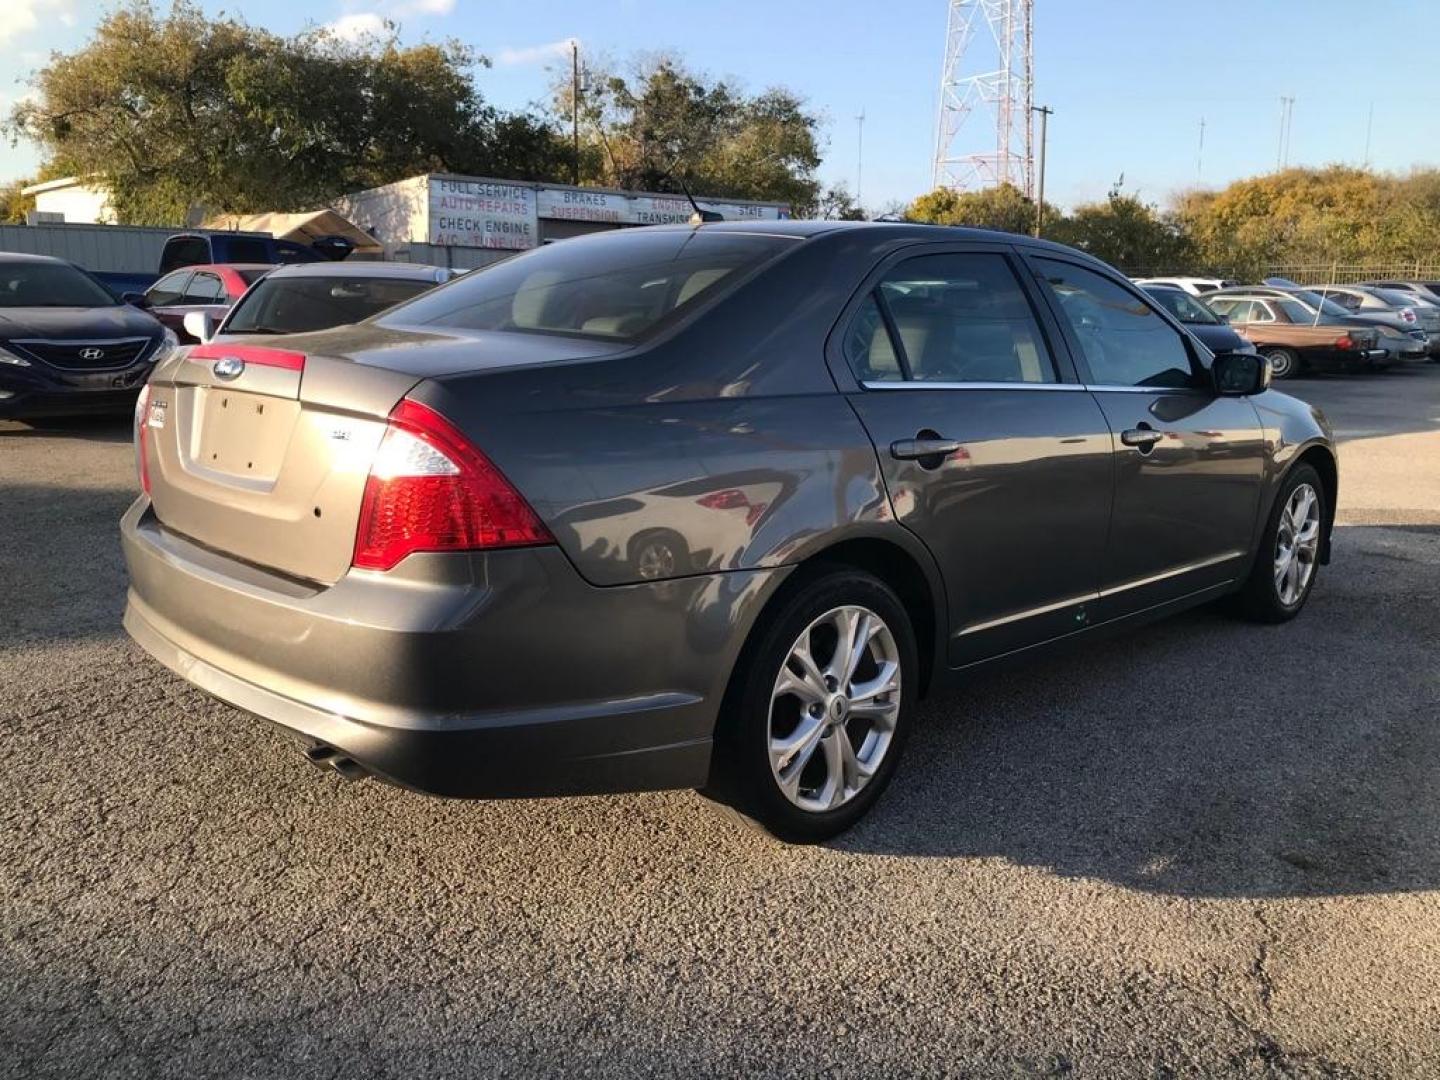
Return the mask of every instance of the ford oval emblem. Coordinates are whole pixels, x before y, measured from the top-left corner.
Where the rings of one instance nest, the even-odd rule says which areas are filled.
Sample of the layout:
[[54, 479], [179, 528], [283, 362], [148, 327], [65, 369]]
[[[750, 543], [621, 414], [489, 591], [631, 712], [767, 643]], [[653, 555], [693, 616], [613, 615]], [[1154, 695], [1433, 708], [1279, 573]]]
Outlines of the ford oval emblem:
[[213, 366], [214, 375], [218, 378], [224, 380], [233, 380], [243, 373], [245, 366], [244, 360], [237, 356], [224, 356], [217, 360]]

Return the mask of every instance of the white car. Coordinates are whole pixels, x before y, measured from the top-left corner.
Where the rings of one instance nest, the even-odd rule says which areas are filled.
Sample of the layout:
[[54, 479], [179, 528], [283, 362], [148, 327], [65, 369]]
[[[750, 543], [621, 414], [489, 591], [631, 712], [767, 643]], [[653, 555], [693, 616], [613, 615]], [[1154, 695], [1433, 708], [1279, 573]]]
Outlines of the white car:
[[1162, 286], [1178, 288], [1193, 296], [1202, 296], [1223, 288], [1237, 286], [1239, 282], [1227, 279], [1200, 277], [1177, 276], [1160, 278], [1138, 278], [1130, 279], [1136, 284], [1142, 286]]

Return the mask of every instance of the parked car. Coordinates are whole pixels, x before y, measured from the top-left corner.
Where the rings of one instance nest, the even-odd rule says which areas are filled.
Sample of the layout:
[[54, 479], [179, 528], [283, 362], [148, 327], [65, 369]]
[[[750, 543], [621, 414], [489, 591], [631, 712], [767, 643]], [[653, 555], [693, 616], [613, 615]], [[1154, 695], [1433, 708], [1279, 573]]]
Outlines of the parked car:
[[[623, 230], [545, 246], [454, 281], [364, 323], [281, 339], [196, 346], [158, 368], [136, 417], [141, 494], [120, 526], [131, 585], [124, 625], [153, 657], [212, 694], [297, 734], [313, 762], [447, 796], [500, 797], [698, 787], [787, 840], [819, 841], [856, 822], [890, 781], [921, 696], [967, 679], [979, 664], [1144, 621], [1231, 594], [1251, 617], [1279, 623], [1300, 612], [1328, 555], [1337, 468], [1330, 432], [1319, 410], [1268, 389], [1269, 369], [1255, 353], [1207, 354], [1169, 314], [1108, 266], [1068, 247], [976, 229], [788, 220]], [[644, 536], [678, 535], [684, 543], [641, 560]]]
[[1386, 351], [1385, 359], [1373, 367], [1387, 367], [1398, 361], [1423, 358], [1428, 346], [1423, 336], [1415, 334], [1415, 325], [1397, 314], [1376, 311], [1354, 312], [1312, 288], [1298, 285], [1281, 278], [1267, 278], [1265, 285], [1243, 287], [1245, 291], [1294, 299], [1308, 310], [1312, 317], [1331, 325], [1372, 326], [1378, 330], [1378, 346]]
[[178, 269], [220, 265], [275, 265], [344, 260], [353, 250], [353, 243], [341, 236], [319, 237], [307, 244], [274, 237], [268, 234], [227, 231], [178, 233], [167, 238], [161, 252], [156, 272], [98, 272], [93, 275], [110, 289], [128, 300], [147, 291], [163, 277]]
[[1159, 286], [1177, 288], [1193, 296], [1203, 296], [1223, 288], [1239, 285], [1239, 282], [1227, 279], [1183, 276], [1160, 278], [1142, 278], [1134, 279], [1135, 284], [1143, 286]]
[[1323, 285], [1311, 290], [1343, 308], [1354, 317], [1388, 326], [1419, 342], [1421, 346], [1413, 355], [1419, 356], [1440, 356], [1440, 306], [1434, 305], [1411, 293], [1377, 287], [1348, 285]]
[[1419, 280], [1413, 281], [1384, 280], [1364, 282], [1360, 284], [1398, 291], [1413, 295], [1427, 303], [1440, 306], [1440, 281], [1431, 281]]
[[1275, 289], [1231, 290], [1209, 297], [1208, 303], [1250, 341], [1269, 362], [1275, 378], [1286, 379], [1311, 368], [1335, 369], [1348, 372], [1363, 369], [1377, 370], [1390, 362], [1390, 353], [1379, 345], [1379, 330], [1372, 326], [1354, 325], [1323, 312], [1313, 311], [1294, 297]]
[[185, 317], [187, 335], [200, 341], [225, 340], [244, 335], [310, 332], [358, 322], [420, 294], [452, 278], [453, 271], [431, 265], [387, 262], [297, 264], [278, 268], [263, 276], [219, 321], [207, 310], [192, 311]]
[[1202, 300], [1176, 287], [1148, 285], [1143, 289], [1214, 353], [1229, 351], [1255, 351], [1254, 346], [1242, 336]]
[[188, 267], [166, 274], [143, 294], [126, 294], [126, 300], [151, 313], [174, 332], [182, 343], [195, 343], [198, 339], [186, 327], [187, 316], [201, 315], [218, 323], [251, 285], [273, 269], [270, 264], [215, 264]]
[[84, 271], [63, 260], [35, 255], [0, 253], [0, 418], [23, 418], [127, 410], [133, 407], [139, 388], [156, 364], [170, 354], [176, 343], [175, 336], [149, 315], [123, 303]]

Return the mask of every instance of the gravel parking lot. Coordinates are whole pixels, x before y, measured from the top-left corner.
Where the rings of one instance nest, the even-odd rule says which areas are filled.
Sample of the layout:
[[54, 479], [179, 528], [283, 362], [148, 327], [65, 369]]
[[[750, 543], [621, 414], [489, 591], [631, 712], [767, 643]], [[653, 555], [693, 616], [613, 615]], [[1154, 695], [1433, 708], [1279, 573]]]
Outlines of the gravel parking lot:
[[1440, 1076], [1440, 366], [1425, 365], [1380, 376], [1297, 380], [1285, 389], [1324, 406], [1344, 440], [1336, 556], [1297, 623], [1265, 629], [1203, 610], [1122, 638], [978, 678], [961, 694], [929, 701], [891, 793], [855, 831], [826, 848], [788, 849], [730, 824], [689, 793], [513, 803], [448, 803], [314, 771], [278, 733], [209, 700], [145, 659], [119, 630], [125, 580], [114, 527], [134, 488], [127, 422], [0, 423], [0, 726], [4, 739], [0, 770], [0, 1074], [15, 1076], [251, 1077], [557, 1075], [1177, 1075]]

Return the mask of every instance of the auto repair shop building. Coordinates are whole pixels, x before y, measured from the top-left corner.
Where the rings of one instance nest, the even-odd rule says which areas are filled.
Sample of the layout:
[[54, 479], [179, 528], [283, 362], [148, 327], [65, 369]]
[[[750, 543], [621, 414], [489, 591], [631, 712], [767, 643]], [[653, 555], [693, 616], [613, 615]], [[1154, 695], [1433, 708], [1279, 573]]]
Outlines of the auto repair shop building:
[[[500, 180], [444, 174], [425, 174], [335, 199], [334, 209], [378, 239], [385, 248], [385, 258], [460, 268], [480, 267], [543, 244], [589, 233], [643, 225], [685, 223], [694, 211], [685, 196]], [[777, 220], [790, 217], [790, 207], [784, 203], [697, 198], [701, 208], [719, 213], [726, 220]]]

